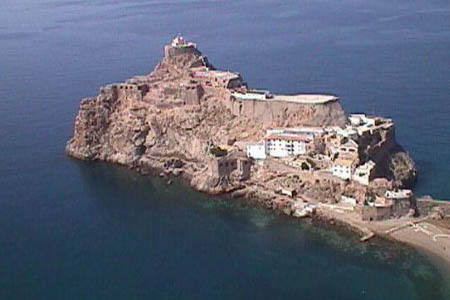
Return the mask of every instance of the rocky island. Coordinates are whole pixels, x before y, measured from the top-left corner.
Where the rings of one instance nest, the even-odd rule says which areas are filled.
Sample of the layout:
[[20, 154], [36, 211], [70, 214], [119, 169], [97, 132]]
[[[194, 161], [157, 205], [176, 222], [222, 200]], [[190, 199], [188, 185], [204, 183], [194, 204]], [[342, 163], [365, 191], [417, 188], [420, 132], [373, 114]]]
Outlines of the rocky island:
[[243, 197], [272, 209], [297, 217], [317, 217], [347, 225], [361, 233], [363, 242], [375, 235], [387, 236], [426, 248], [441, 257], [450, 258], [450, 246], [448, 221], [445, 217], [450, 210], [448, 204], [426, 199], [417, 199], [410, 189], [416, 182], [417, 172], [414, 162], [396, 141], [394, 123], [391, 119], [359, 113], [346, 115], [337, 96], [305, 94], [293, 95], [275, 95], [268, 91], [250, 89], [239, 73], [217, 70], [198, 49], [197, 45], [178, 36], [164, 48], [164, 57], [150, 74], [132, 78], [123, 83], [111, 84], [101, 88], [98, 97], [83, 100], [76, 118], [73, 138], [67, 143], [66, 153], [75, 158], [85, 160], [98, 160], [127, 166], [145, 174], [158, 174], [165, 177], [180, 176], [197, 190], [213, 194], [226, 194], [232, 197]]

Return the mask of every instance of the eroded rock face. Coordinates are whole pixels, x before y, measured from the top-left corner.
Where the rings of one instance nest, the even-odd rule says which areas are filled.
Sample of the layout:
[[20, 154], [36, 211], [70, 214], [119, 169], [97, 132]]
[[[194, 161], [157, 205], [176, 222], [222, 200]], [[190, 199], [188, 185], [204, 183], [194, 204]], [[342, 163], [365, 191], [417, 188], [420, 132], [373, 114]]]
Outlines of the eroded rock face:
[[271, 124], [275, 123], [282, 127], [307, 126], [326, 126], [335, 125], [342, 126], [346, 124], [347, 119], [339, 101], [335, 101], [318, 105], [304, 105], [286, 102], [271, 102], [254, 100], [238, 101], [231, 100], [228, 105], [233, 114], [240, 117], [246, 117], [257, 121], [263, 124]]
[[386, 173], [386, 178], [393, 180], [395, 186], [405, 188], [410, 188], [414, 186], [417, 180], [417, 170], [414, 162], [410, 156], [397, 144], [389, 153], [386, 158], [385, 163], [389, 169]]
[[[215, 193], [230, 191], [242, 184], [237, 176], [231, 175], [224, 178], [216, 178], [208, 173], [208, 144], [221, 145], [229, 145], [231, 141], [257, 141], [262, 138], [267, 128], [273, 127], [307, 125], [343, 125], [346, 121], [345, 115], [338, 101], [324, 105], [307, 106], [290, 104], [285, 107], [266, 108], [277, 112], [285, 111], [285, 116], [262, 119], [249, 115], [235, 116], [230, 110], [230, 90], [223, 88], [200, 85], [190, 77], [192, 68], [202, 66], [213, 67], [199, 50], [173, 51], [166, 48], [164, 58], [149, 75], [132, 78], [125, 83], [109, 85], [100, 89], [99, 96], [82, 101], [75, 122], [73, 138], [67, 143], [66, 151], [69, 156], [85, 160], [100, 160], [130, 166], [146, 173], [152, 170], [162, 171], [177, 175], [181, 174], [191, 181], [191, 185], [200, 190]], [[415, 175], [414, 163], [405, 152], [390, 152], [381, 158], [389, 162], [386, 166], [386, 172], [391, 172], [393, 179], [402, 184], [411, 184]]]
[[393, 182], [393, 187], [404, 188], [409, 188], [413, 187], [417, 179], [417, 170], [414, 162], [407, 152], [396, 142], [395, 135], [395, 126], [380, 131], [371, 135], [369, 139], [363, 137], [359, 139], [359, 144], [363, 151], [360, 155], [365, 159], [370, 159], [376, 162], [376, 176], [380, 178], [385, 178]]

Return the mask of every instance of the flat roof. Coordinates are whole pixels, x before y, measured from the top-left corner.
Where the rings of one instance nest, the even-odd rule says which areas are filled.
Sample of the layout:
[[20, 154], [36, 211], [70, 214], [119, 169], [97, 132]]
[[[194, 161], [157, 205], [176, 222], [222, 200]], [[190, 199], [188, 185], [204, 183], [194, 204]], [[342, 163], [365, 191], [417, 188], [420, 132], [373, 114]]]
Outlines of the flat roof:
[[274, 95], [273, 99], [268, 99], [274, 101], [292, 102], [302, 104], [322, 104], [333, 101], [337, 101], [338, 97], [333, 95], [313, 94], [299, 94], [295, 95]]
[[296, 141], [307, 142], [313, 141], [309, 135], [295, 135], [271, 134], [269, 135], [264, 137], [264, 140], [274, 139], [275, 140]]
[[238, 73], [234, 73], [229, 71], [215, 70], [211, 70], [205, 69], [199, 68], [201, 69], [193, 69], [194, 73], [201, 73], [204, 75], [202, 76], [211, 77], [221, 78], [232, 79], [239, 78], [240, 74]]
[[324, 131], [324, 127], [314, 126], [299, 126], [295, 127], [274, 127], [267, 130], [277, 130], [277, 131], [281, 130], [285, 132], [300, 132], [305, 133], [303, 132], [318, 131]]
[[333, 163], [333, 164], [343, 166], [350, 166], [356, 163], [357, 162], [353, 159], [347, 159], [341, 158], [337, 158]]

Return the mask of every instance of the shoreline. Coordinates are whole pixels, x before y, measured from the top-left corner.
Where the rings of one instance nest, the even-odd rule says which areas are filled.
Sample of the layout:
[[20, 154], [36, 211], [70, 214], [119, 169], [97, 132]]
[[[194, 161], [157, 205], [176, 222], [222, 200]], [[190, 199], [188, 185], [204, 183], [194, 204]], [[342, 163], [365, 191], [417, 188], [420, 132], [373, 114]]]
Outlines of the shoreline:
[[[124, 168], [141, 176], [153, 179], [165, 180], [170, 185], [174, 179], [183, 185], [198, 192], [211, 196], [216, 196], [227, 201], [233, 201], [234, 199], [241, 198], [250, 205], [257, 207], [261, 207], [280, 215], [292, 219], [296, 219], [300, 222], [306, 221], [303, 219], [311, 220], [311, 226], [315, 226], [314, 221], [338, 230], [344, 230], [361, 238], [359, 243], [364, 243], [372, 238], [379, 238], [390, 243], [397, 243], [418, 251], [429, 259], [439, 270], [443, 275], [450, 274], [450, 238], [448, 239], [449, 247], [444, 251], [438, 249], [434, 243], [426, 239], [426, 235], [417, 235], [411, 234], [411, 227], [408, 226], [391, 234], [386, 233], [387, 230], [397, 227], [400, 225], [406, 226], [407, 223], [427, 223], [427, 218], [418, 219], [410, 218], [368, 222], [348, 219], [345, 215], [341, 215], [331, 211], [323, 211], [313, 216], [302, 218], [296, 218], [292, 214], [288, 214], [280, 208], [274, 207], [269, 207], [261, 200], [254, 197], [249, 197], [246, 195], [235, 194], [236, 189], [225, 192], [213, 193], [206, 191], [201, 191], [191, 184], [191, 177], [184, 172], [178, 175], [168, 172], [163, 168], [154, 167], [150, 168], [133, 167], [115, 162], [112, 165]], [[111, 162], [99, 160], [83, 160], [83, 162], [112, 164]], [[362, 240], [368, 233], [367, 231], [374, 233], [369, 238]], [[71, 159], [79, 161], [77, 158], [67, 155]]]
[[[449, 245], [445, 251], [439, 251], [434, 244], [423, 237], [411, 238], [415, 235], [407, 234], [403, 234], [399, 235], [400, 231], [398, 231], [393, 235], [385, 234], [385, 229], [379, 228], [377, 222], [384, 223], [385, 221], [374, 222], [375, 226], [371, 226], [370, 222], [361, 221], [361, 223], [355, 223], [345, 218], [337, 218], [336, 215], [332, 215], [325, 213], [321, 213], [310, 217], [306, 217], [314, 222], [319, 222], [338, 228], [346, 230], [360, 237], [360, 242], [363, 243], [374, 237], [380, 238], [389, 242], [399, 243], [419, 251], [426, 256], [444, 273], [450, 270], [450, 239], [448, 239]], [[190, 179], [183, 176], [166, 175], [168, 180], [176, 178], [180, 180], [190, 188], [202, 193], [213, 196], [217, 196], [230, 201], [236, 198], [241, 198], [251, 205], [259, 206], [278, 214], [285, 215], [290, 218], [300, 221], [305, 218], [295, 218], [292, 214], [288, 214], [280, 208], [269, 208], [264, 202], [254, 198], [250, 198], [245, 195], [234, 196], [233, 191], [215, 194], [199, 190], [190, 184]], [[406, 219], [395, 220], [403, 223], [418, 222], [413, 217]], [[426, 219], [420, 223], [426, 222]], [[362, 224], [363, 222], [369, 224]]]
[[[406, 228], [401, 231], [397, 232], [392, 235], [379, 235], [379, 236], [389, 240], [392, 239], [393, 241], [403, 243], [412, 247], [423, 253], [428, 257], [446, 273], [450, 274], [450, 246], [450, 239], [445, 239], [440, 244], [437, 240], [435, 243], [431, 237], [431, 239], [424, 234], [419, 235], [412, 233], [413, 229], [411, 228]], [[424, 224], [430, 226], [426, 219], [422, 222], [417, 224]]]

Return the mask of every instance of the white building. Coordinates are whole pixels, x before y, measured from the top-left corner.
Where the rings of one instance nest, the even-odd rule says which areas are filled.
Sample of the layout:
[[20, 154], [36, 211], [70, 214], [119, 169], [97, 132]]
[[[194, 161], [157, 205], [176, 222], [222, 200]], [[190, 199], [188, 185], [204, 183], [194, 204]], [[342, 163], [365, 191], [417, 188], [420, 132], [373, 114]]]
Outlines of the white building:
[[231, 97], [233, 97], [240, 100], [265, 100], [272, 99], [273, 95], [268, 91], [264, 90], [250, 90], [245, 93], [235, 92], [232, 93]]
[[253, 144], [251, 144], [247, 145], [247, 157], [255, 159], [265, 159], [267, 156], [266, 146], [264, 142], [263, 143]]
[[360, 126], [360, 125], [364, 124], [364, 119], [365, 121], [366, 115], [364, 114], [351, 114], [348, 118], [351, 124], [351, 125], [356, 126]]
[[196, 48], [197, 46], [195, 43], [189, 42], [184, 39], [181, 35], [177, 35], [172, 41], [171, 46], [174, 47], [178, 48], [187, 47], [191, 47]]
[[346, 128], [342, 129], [341, 128], [336, 131], [336, 134], [346, 138], [348, 139], [357, 140], [358, 138], [358, 131], [354, 128], [351, 126], [347, 126]]
[[355, 181], [363, 185], [369, 185], [370, 181], [373, 180], [374, 174], [375, 163], [371, 160], [368, 161], [362, 165], [356, 168], [352, 178]]
[[390, 199], [406, 199], [410, 198], [413, 194], [413, 193], [411, 190], [407, 189], [399, 189], [397, 190], [389, 190], [385, 192], [385, 198]]
[[369, 116], [364, 114], [351, 114], [348, 118], [353, 128], [357, 130], [358, 135], [362, 136], [368, 133], [372, 134], [372, 131], [382, 126], [392, 126], [393, 124], [392, 119], [385, 118], [373, 116]]
[[355, 198], [342, 195], [341, 198], [341, 202], [347, 204], [354, 206], [357, 204], [357, 200]]
[[249, 144], [246, 146], [247, 156], [256, 159], [264, 159], [268, 156], [280, 158], [306, 154], [314, 144], [314, 136], [324, 133], [321, 128], [311, 127], [303, 127], [301, 128], [282, 128], [267, 130], [267, 134], [261, 143], [253, 144]]
[[351, 114], [349, 118], [350, 121], [353, 126], [357, 126], [366, 125], [373, 126], [377, 125], [381, 122], [381, 118], [378, 117], [368, 116], [365, 114]]
[[333, 163], [332, 169], [332, 173], [333, 175], [343, 179], [347, 179], [351, 180], [356, 166], [356, 160], [352, 159], [337, 158]]
[[265, 137], [264, 140], [266, 147], [267, 155], [275, 157], [283, 157], [299, 155], [307, 153], [307, 144], [312, 143], [312, 137], [308, 135], [294, 135], [272, 134]]

